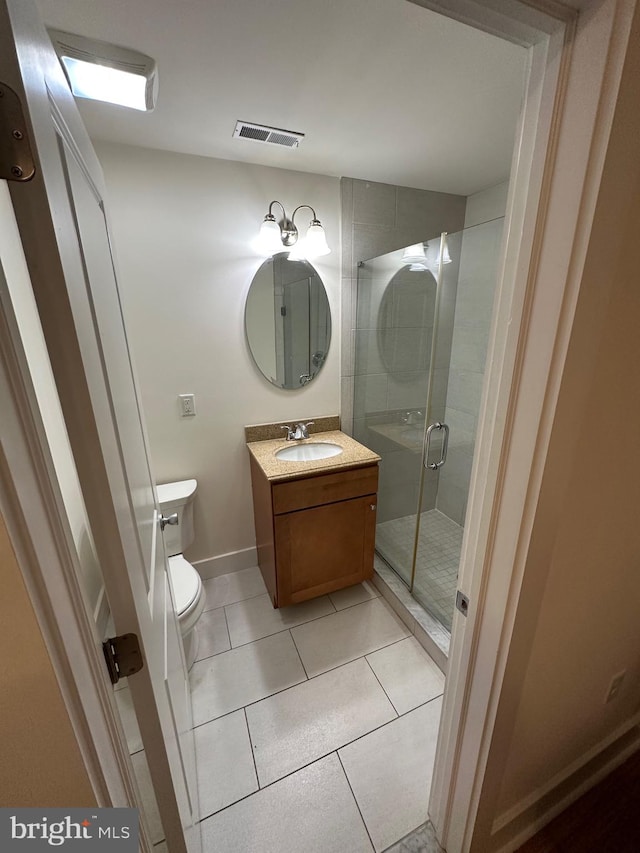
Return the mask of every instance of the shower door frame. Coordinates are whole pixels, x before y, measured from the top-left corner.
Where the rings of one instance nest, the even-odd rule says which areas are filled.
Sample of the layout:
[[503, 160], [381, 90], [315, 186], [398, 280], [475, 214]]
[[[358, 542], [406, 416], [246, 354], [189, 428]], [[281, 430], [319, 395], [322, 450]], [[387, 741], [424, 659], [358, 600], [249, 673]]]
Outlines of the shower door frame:
[[[504, 248], [488, 355], [459, 582], [472, 601], [467, 618], [454, 615], [447, 681], [429, 807], [439, 842], [451, 853], [491, 851], [501, 776], [518, 705], [508, 698], [521, 682], [535, 628], [535, 620], [516, 622], [521, 607], [537, 614], [544, 589], [544, 571], [534, 584], [524, 585], [525, 563], [582, 274], [636, 0], [577, 0], [570, 4], [552, 0], [410, 0], [416, 4], [528, 47], [530, 64], [526, 95], [515, 145], [505, 223]], [[518, 843], [530, 836], [524, 828]]]

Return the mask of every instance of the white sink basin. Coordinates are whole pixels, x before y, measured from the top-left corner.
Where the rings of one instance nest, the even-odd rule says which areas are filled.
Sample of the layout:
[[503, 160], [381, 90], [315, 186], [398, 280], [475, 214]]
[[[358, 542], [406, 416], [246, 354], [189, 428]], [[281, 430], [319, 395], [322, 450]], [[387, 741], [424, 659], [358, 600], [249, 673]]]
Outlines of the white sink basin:
[[314, 443], [298, 444], [283, 448], [275, 453], [276, 457], [281, 461], [298, 462], [303, 462], [323, 459], [339, 455], [343, 452], [341, 447], [337, 444], [326, 442], [318, 442]]

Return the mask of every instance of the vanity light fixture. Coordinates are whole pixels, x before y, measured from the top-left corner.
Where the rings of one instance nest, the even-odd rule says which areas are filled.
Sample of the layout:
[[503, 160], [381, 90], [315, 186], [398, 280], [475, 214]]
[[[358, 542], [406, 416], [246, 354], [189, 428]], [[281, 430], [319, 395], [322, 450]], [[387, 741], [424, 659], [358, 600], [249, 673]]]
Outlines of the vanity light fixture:
[[102, 101], [143, 111], [152, 111], [156, 103], [158, 81], [156, 63], [152, 58], [133, 50], [62, 31], [50, 30], [49, 34], [72, 91], [76, 97]]
[[424, 271], [429, 269], [427, 262], [427, 258], [423, 242], [409, 246], [404, 249], [402, 260], [402, 265], [409, 265], [411, 271]]
[[[330, 253], [330, 249], [327, 243], [324, 229], [314, 210], [311, 206], [304, 204], [295, 208], [290, 219], [287, 215], [284, 206], [279, 201], [275, 200], [270, 203], [268, 210], [260, 229], [258, 240], [260, 250], [266, 254], [274, 254], [291, 249], [289, 258], [312, 258], [322, 256]], [[313, 215], [304, 239], [299, 239], [299, 233], [294, 221], [296, 213], [303, 208], [309, 209]], [[282, 210], [282, 218], [278, 223], [272, 211], [273, 205], [278, 205]]]
[[452, 262], [448, 249], [445, 232], [439, 240], [434, 240], [426, 242], [426, 250], [424, 243], [415, 244], [404, 249], [402, 260], [402, 265], [409, 265], [411, 271], [422, 271], [429, 270], [434, 276], [437, 274], [440, 264], [440, 252], [442, 239], [444, 243], [442, 251], [442, 264], [444, 265]]

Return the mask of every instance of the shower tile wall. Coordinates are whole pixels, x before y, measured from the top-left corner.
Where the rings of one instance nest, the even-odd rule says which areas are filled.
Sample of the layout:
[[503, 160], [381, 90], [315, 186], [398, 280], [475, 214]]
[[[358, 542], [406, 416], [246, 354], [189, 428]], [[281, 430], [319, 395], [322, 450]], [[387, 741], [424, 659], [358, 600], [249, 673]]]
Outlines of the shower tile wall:
[[[428, 355], [412, 343], [411, 318], [398, 317], [387, 331], [393, 355], [391, 359], [380, 357], [381, 340], [376, 329], [379, 309], [389, 279], [394, 272], [370, 280], [369, 287], [361, 285], [360, 304], [356, 315], [358, 261], [378, 256], [439, 235], [443, 230], [458, 231], [463, 227], [466, 205], [466, 197], [376, 183], [343, 177], [341, 181], [343, 274], [342, 287], [342, 428], [384, 455], [384, 476], [380, 479], [389, 486], [379, 493], [378, 521], [399, 517], [416, 512], [418, 483], [415, 474], [415, 451], [404, 451], [367, 428], [367, 420], [379, 416], [398, 417], [403, 409], [424, 409]], [[442, 356], [437, 382], [443, 414], [446, 391], [448, 353]], [[426, 504], [430, 508], [434, 507], [437, 482], [431, 481], [427, 486]], [[441, 352], [449, 345], [453, 326], [453, 305], [452, 301], [448, 345], [445, 333]]]

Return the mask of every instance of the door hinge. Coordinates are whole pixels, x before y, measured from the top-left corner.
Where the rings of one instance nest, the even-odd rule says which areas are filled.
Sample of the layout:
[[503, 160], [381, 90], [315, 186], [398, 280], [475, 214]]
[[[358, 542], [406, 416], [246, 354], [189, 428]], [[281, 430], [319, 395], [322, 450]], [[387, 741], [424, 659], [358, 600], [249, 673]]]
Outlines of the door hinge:
[[18, 95], [8, 86], [0, 81], [0, 178], [12, 181], [24, 182], [29, 180], [35, 175], [35, 166], [21, 103]]
[[107, 639], [103, 644], [103, 649], [107, 666], [112, 683], [116, 684], [120, 678], [131, 675], [141, 670], [143, 666], [143, 659], [137, 635], [133, 633], [129, 633]]
[[456, 592], [456, 606], [459, 611], [466, 617], [468, 615], [469, 605], [469, 598], [463, 593], [458, 589]]

